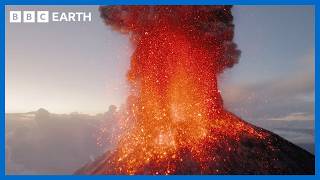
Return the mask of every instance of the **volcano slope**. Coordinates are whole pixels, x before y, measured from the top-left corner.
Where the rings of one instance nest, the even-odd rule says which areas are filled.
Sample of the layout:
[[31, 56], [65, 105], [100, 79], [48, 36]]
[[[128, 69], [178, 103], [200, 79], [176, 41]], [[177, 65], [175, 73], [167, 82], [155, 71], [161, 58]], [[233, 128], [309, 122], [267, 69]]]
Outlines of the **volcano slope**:
[[[217, 121], [213, 123], [210, 133], [209, 138], [204, 139], [192, 147], [188, 146], [176, 147], [174, 154], [164, 154], [148, 158], [148, 153], [144, 154], [139, 152], [127, 155], [125, 159], [120, 160], [119, 152], [115, 151], [109, 151], [99, 157], [93, 162], [87, 164], [75, 172], [75, 174], [96, 175], [101, 174], [119, 175], [138, 174], [152, 175], [185, 174], [201, 175], [204, 174], [300, 174], [315, 174], [315, 159], [313, 155], [301, 148], [273, 133], [245, 122], [229, 112], [224, 112], [223, 117], [224, 121]], [[228, 131], [237, 129], [242, 129], [231, 135]], [[233, 122], [231, 123], [223, 122], [228, 120]], [[136, 162], [140, 160], [144, 162]]]

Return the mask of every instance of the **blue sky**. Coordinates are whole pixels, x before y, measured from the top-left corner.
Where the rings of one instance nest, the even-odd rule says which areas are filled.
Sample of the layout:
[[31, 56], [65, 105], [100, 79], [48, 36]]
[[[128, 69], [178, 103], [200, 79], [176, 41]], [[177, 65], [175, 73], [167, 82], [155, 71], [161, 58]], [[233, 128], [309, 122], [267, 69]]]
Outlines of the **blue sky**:
[[[17, 24], [6, 24], [6, 112], [22, 112], [33, 111], [41, 107], [45, 108], [54, 113], [69, 113], [74, 111], [93, 114], [105, 112], [110, 104], [120, 105], [126, 100], [126, 85], [125, 76], [129, 63], [129, 58], [132, 51], [127, 36], [118, 33], [105, 26], [100, 18], [97, 6], [48, 7], [44, 6], [39, 7], [8, 6], [7, 10], [47, 9], [57, 11], [84, 11], [93, 13], [92, 22], [82, 23]], [[265, 119], [290, 119], [313, 120], [314, 88], [314, 8], [310, 6], [235, 6], [233, 10], [235, 27], [235, 40], [242, 52], [239, 63], [220, 76], [220, 86], [227, 109], [248, 120]]]

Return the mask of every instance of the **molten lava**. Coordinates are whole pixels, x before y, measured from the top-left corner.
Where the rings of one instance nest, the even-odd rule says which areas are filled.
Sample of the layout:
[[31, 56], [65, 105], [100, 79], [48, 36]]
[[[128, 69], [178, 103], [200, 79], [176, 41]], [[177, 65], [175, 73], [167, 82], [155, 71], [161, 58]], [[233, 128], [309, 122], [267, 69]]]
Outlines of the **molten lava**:
[[[134, 47], [134, 52], [131, 58], [131, 65], [127, 77], [131, 88], [127, 103], [127, 108], [120, 118], [122, 134], [118, 137], [119, 139], [116, 149], [106, 154], [99, 169], [93, 170], [89, 173], [108, 174], [211, 174], [245, 172], [243, 168], [250, 172], [250, 167], [261, 170], [261, 172], [274, 171], [281, 168], [274, 165], [279, 157], [272, 154], [279, 150], [269, 132], [260, 129], [248, 124], [225, 110], [217, 83], [217, 76], [225, 69], [233, 66], [238, 60], [240, 53], [233, 41], [234, 27], [232, 21], [231, 6], [108, 6], [100, 8], [101, 14], [107, 24], [119, 31], [128, 34]], [[252, 152], [252, 162], [241, 162], [241, 156], [246, 157], [252, 145], [259, 144], [261, 141], [265, 152]], [[246, 144], [250, 147], [243, 152], [241, 144]], [[255, 162], [259, 159], [259, 163]]]

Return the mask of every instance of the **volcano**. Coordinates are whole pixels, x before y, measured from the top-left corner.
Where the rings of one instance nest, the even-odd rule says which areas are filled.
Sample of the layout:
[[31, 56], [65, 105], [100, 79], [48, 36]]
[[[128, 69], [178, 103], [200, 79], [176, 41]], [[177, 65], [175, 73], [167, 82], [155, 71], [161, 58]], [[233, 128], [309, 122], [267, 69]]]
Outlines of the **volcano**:
[[134, 51], [131, 57], [131, 64], [127, 76], [128, 83], [131, 87], [125, 108], [118, 117], [120, 133], [117, 137], [117, 144], [114, 150], [107, 152], [95, 161], [78, 170], [75, 174], [121, 174], [125, 175], [144, 174], [165, 175], [172, 174], [314, 174], [314, 156], [280, 137], [270, 132], [247, 123], [224, 108], [217, 81], [218, 75], [226, 69], [231, 67], [237, 63], [241, 53], [233, 41], [234, 31], [233, 17], [231, 12], [232, 6], [103, 6], [99, 8], [104, 22], [114, 30], [129, 35]]
[[[168, 158], [157, 158], [148, 160], [132, 174], [167, 174], [193, 175], [212, 174], [286, 174], [315, 174], [315, 160], [313, 155], [301, 148], [273, 133], [245, 122], [230, 113], [225, 113], [226, 118], [233, 122], [233, 126], [223, 122], [218, 126], [223, 126], [226, 130], [241, 127], [242, 130], [245, 126], [246, 130], [240, 131], [237, 139], [226, 136], [226, 133], [214, 128], [212, 130], [213, 137], [218, 137], [222, 139], [207, 140], [201, 148], [204, 155], [200, 162], [194, 154], [194, 150], [186, 147], [176, 150], [176, 154]], [[109, 151], [99, 157], [94, 161], [87, 164], [75, 172], [75, 174], [95, 175], [111, 174], [126, 175], [131, 174], [123, 170], [126, 168], [127, 164], [120, 161], [114, 161], [119, 159], [116, 151]]]

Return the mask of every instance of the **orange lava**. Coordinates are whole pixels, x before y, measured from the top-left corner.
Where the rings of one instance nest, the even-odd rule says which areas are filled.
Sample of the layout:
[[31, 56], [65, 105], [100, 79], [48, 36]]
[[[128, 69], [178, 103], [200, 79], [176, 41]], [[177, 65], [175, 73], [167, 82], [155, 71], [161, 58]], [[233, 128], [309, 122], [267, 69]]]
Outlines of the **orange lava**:
[[[177, 174], [179, 163], [185, 165], [197, 163], [197, 172], [205, 174], [217, 172], [220, 170], [211, 168], [228, 159], [222, 155], [227, 152], [236, 151], [236, 146], [240, 136], [244, 133], [263, 139], [267, 135], [257, 131], [224, 109], [222, 100], [217, 83], [217, 76], [226, 68], [236, 63], [239, 53], [234, 43], [232, 45], [233, 33], [233, 26], [230, 6], [199, 7], [175, 7], [161, 6], [153, 8], [153, 14], [143, 14], [152, 18], [139, 22], [136, 18], [145, 12], [151, 11], [149, 6], [125, 7], [114, 7], [102, 9], [102, 13], [106, 13], [106, 23], [111, 25], [116, 29], [129, 34], [135, 49], [134, 53], [131, 58], [131, 65], [127, 77], [131, 88], [127, 103], [126, 111], [119, 116], [120, 126], [122, 132], [115, 150], [111, 154], [108, 160], [109, 167], [105, 169], [105, 174]], [[206, 26], [200, 27], [201, 22], [207, 22]], [[231, 43], [231, 49], [225, 47], [227, 43]], [[119, 11], [126, 12], [123, 16], [128, 16], [123, 18]], [[208, 31], [202, 29], [206, 28], [213, 28]], [[230, 57], [225, 56], [230, 51]], [[213, 18], [210, 13], [216, 14]], [[117, 18], [121, 20], [113, 20]]]

